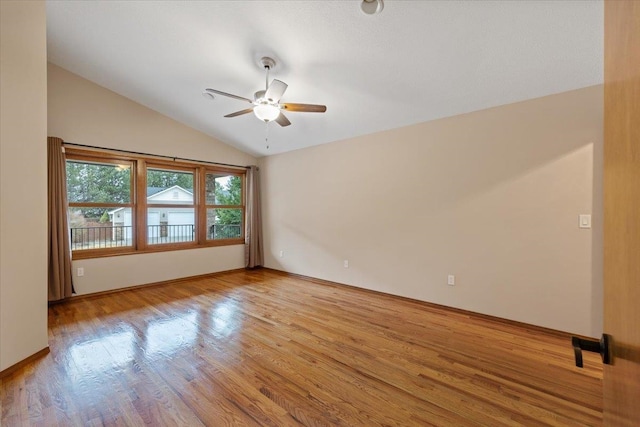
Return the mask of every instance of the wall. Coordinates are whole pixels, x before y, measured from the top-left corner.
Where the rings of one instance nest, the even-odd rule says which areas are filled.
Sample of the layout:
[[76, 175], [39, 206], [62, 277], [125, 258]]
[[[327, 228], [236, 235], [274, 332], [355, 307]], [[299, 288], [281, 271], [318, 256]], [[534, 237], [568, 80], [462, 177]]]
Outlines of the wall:
[[0, 240], [0, 371], [47, 347], [47, 213], [46, 141], [47, 131], [46, 25], [45, 2], [0, 1]]
[[[74, 143], [209, 161], [243, 165], [256, 164], [256, 159], [251, 156], [93, 83], [55, 65], [48, 64], [48, 134]], [[74, 283], [78, 295], [202, 274], [244, 267], [244, 246], [236, 245], [179, 251], [121, 256], [73, 261]], [[78, 267], [84, 267], [84, 277], [74, 276]]]
[[[592, 87], [264, 158], [259, 162], [262, 170], [266, 263], [268, 267], [487, 314], [569, 332], [596, 336], [602, 331], [602, 133], [603, 127], [602, 86]], [[593, 214], [593, 229], [578, 228], [578, 214]], [[447, 286], [447, 274], [455, 274], [456, 286]], [[343, 268], [343, 260], [349, 260], [349, 268]]]

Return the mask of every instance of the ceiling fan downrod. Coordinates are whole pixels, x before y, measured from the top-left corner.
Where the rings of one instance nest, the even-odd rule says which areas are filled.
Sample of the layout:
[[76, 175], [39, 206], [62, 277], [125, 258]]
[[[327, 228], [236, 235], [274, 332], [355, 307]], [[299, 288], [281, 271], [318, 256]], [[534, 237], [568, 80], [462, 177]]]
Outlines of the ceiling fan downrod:
[[276, 66], [276, 61], [269, 57], [262, 57], [260, 61], [260, 62], [263, 66], [266, 72], [265, 85], [265, 93], [267, 89], [268, 91], [269, 83], [269, 71]]

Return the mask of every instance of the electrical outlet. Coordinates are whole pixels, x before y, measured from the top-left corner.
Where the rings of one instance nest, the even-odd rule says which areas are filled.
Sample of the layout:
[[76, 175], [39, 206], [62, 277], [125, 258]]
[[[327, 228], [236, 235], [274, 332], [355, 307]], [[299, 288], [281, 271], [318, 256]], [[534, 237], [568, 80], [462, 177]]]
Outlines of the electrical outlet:
[[348, 260], [344, 260], [343, 264], [344, 266], [344, 268], [349, 268], [349, 262]]
[[279, 253], [279, 257], [282, 258], [284, 257], [284, 252], [282, 249]]
[[447, 280], [447, 284], [451, 286], [454, 286], [455, 284], [455, 276], [453, 275], [448, 275]]
[[80, 277], [84, 276], [84, 268], [80, 267], [78, 267], [77, 270], [77, 276]]

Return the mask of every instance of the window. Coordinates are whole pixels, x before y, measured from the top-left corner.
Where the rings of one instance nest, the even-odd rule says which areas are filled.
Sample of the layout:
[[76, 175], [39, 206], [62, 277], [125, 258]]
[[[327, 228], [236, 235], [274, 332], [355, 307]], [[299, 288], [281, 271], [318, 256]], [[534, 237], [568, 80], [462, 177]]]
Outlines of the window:
[[244, 226], [245, 204], [244, 193], [245, 175], [243, 171], [185, 162], [168, 162], [142, 157], [121, 157], [102, 153], [67, 148], [67, 186], [69, 206], [69, 223], [73, 258], [80, 258], [152, 251], [186, 249], [197, 247], [244, 243]]
[[205, 186], [206, 190], [206, 211], [207, 239], [212, 240], [239, 238], [242, 236], [243, 228], [244, 208], [242, 194], [242, 177], [237, 175], [213, 173], [207, 173]]
[[152, 245], [170, 243], [191, 242], [196, 241], [196, 212], [194, 200], [194, 170], [173, 170], [148, 167], [147, 172], [146, 198], [147, 204], [147, 244]]
[[133, 205], [132, 192], [133, 185], [132, 163], [128, 161], [117, 162], [104, 160], [100, 162], [79, 158], [75, 160], [69, 160], [66, 164], [68, 200], [69, 204], [68, 215], [72, 251], [96, 249], [131, 248], [133, 243], [132, 209]]

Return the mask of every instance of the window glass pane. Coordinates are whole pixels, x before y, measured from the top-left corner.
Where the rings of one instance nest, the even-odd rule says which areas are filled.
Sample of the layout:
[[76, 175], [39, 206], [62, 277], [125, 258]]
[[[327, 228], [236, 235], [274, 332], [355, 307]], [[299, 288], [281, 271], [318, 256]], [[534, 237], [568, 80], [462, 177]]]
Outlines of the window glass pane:
[[211, 240], [237, 238], [242, 237], [242, 209], [207, 209], [207, 239]]
[[147, 238], [148, 244], [158, 244], [188, 242], [193, 242], [195, 239], [195, 213], [194, 208], [171, 208], [149, 207], [147, 211]]
[[206, 176], [206, 205], [242, 205], [242, 180], [240, 176], [232, 175], [225, 175], [209, 173]]
[[193, 203], [194, 174], [190, 172], [174, 171], [158, 169], [147, 169], [147, 203], [174, 203], [189, 204]]
[[68, 201], [71, 203], [77, 202], [108, 203], [131, 203], [130, 186], [131, 180], [131, 169], [130, 164], [117, 165], [113, 164], [102, 164], [73, 161], [69, 160], [66, 164], [67, 184]]
[[130, 207], [114, 207], [106, 208], [102, 207], [98, 208], [94, 207], [69, 207], [68, 212], [69, 225], [71, 236], [71, 250], [100, 249], [132, 246], [133, 227], [132, 212]]

